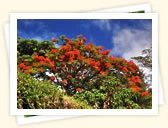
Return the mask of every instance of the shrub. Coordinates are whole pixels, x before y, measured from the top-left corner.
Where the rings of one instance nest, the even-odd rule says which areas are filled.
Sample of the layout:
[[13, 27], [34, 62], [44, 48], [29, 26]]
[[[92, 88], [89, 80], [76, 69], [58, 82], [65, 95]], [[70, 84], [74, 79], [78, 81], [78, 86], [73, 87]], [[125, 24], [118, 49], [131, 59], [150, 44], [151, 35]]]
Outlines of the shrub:
[[[84, 91], [76, 93], [74, 96], [77, 99], [79, 99], [86, 102], [91, 106], [94, 108], [97, 108], [102, 109], [100, 108], [106, 109], [110, 108], [111, 109], [141, 109], [146, 108], [151, 109], [152, 104], [151, 100], [151, 96], [142, 96], [142, 94], [140, 92], [136, 93], [131, 89], [130, 88], [122, 87], [121, 88], [120, 84], [116, 78], [110, 76], [107, 80], [107, 77], [102, 80], [106, 81], [107, 82], [102, 82], [103, 85], [100, 86], [100, 88], [89, 90], [91, 91]], [[144, 95], [146, 94], [145, 92]]]
[[72, 97], [67, 96], [56, 87], [56, 85], [52, 84], [51, 81], [41, 81], [37, 80], [31, 76], [23, 73], [18, 72], [18, 76], [17, 95], [17, 107], [20, 109], [61, 109], [66, 108], [70, 109], [75, 109], [86, 108], [84, 109], [91, 108], [85, 103], [75, 99]]

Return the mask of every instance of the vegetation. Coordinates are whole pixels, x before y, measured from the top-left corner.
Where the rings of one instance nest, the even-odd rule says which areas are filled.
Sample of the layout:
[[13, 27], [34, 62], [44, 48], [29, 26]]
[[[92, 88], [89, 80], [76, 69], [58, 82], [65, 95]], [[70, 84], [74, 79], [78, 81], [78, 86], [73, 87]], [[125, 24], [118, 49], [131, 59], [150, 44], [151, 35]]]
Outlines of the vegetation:
[[64, 108], [79, 109], [77, 108], [112, 109], [137, 109], [150, 108], [152, 107], [151, 94], [147, 89], [147, 85], [145, 83], [143, 79], [143, 73], [139, 69], [139, 68], [134, 62], [125, 60], [124, 58], [115, 57], [110, 54], [110, 50], [106, 50], [101, 46], [97, 46], [92, 43], [87, 42], [85, 37], [81, 35], [74, 39], [70, 39], [62, 35], [59, 39], [54, 38], [50, 41], [46, 41], [40, 42], [33, 40], [27, 40], [18, 38], [18, 102], [18, 108], [50, 108], [55, 109]]
[[51, 108], [59, 109], [66, 108], [68, 109], [73, 108], [80, 109], [85, 108], [85, 109], [90, 108], [92, 108], [85, 103], [77, 100], [72, 97], [68, 96], [65, 94], [51, 83], [51, 81], [41, 81], [37, 80], [31, 76], [22, 73], [18, 73], [18, 80], [17, 97], [17, 101], [18, 99], [17, 105], [19, 109], [36, 109], [34, 108], [43, 109], [53, 109]]

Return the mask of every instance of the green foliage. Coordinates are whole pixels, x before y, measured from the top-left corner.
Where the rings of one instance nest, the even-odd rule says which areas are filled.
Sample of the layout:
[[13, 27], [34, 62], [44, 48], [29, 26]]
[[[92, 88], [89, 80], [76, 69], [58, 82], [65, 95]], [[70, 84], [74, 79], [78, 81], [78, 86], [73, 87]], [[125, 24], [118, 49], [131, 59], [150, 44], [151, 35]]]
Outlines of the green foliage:
[[25, 39], [19, 38], [18, 37], [17, 46], [17, 52], [18, 56], [27, 55], [31, 55], [36, 52], [36, 53], [40, 55], [44, 55], [49, 49], [54, 48], [54, 44], [52, 42], [48, 41], [44, 41], [40, 42], [36, 40]]
[[117, 78], [110, 76], [109, 76], [105, 78], [102, 78], [102, 82], [99, 83], [104, 84], [99, 87], [99, 88], [80, 92], [76, 94], [75, 93], [75, 98], [86, 102], [91, 106], [94, 108], [101, 108], [108, 109], [106, 108], [117, 109], [141, 109], [146, 108], [151, 109], [151, 105], [152, 105], [151, 101], [151, 97], [141, 97], [140, 93], [134, 93], [131, 89], [123, 87], [119, 84], [121, 84], [117, 79]]
[[138, 104], [139, 95], [134, 93], [133, 91], [127, 88], [118, 88], [120, 89], [116, 89], [112, 95], [112, 108], [116, 108], [121, 109], [125, 108], [130, 109], [139, 109], [141, 108], [140, 104]]
[[37, 80], [31, 76], [29, 75], [18, 72], [18, 79], [17, 98], [17, 107], [20, 109], [61, 109], [65, 108], [72, 109], [79, 109], [86, 108], [84, 109], [90, 108], [87, 104], [78, 100], [76, 100], [72, 97], [67, 96], [62, 92], [53, 84], [49, 81], [41, 81]]
[[[108, 109], [106, 108], [117, 109], [141, 109], [146, 108], [151, 109], [151, 104], [152, 104], [150, 100], [149, 99], [151, 98], [147, 98], [146, 100], [146, 97], [142, 98], [141, 99], [139, 94], [135, 94], [131, 89], [125, 88], [117, 88], [114, 90], [113, 88], [111, 92], [113, 92], [109, 98], [106, 94], [105, 94], [103, 90], [99, 89], [99, 90], [86, 91], [75, 94], [75, 98], [86, 102], [91, 106], [94, 108], [101, 108]], [[147, 107], [144, 107], [145, 106]]]

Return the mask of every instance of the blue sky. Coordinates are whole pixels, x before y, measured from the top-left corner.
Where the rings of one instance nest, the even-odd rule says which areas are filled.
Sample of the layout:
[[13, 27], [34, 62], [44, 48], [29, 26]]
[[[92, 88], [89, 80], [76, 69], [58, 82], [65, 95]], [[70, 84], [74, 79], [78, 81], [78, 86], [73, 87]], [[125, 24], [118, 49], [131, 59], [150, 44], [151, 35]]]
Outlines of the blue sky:
[[56, 19], [58, 20], [52, 19], [19, 19], [17, 25], [18, 32], [17, 33], [18, 36], [24, 38], [32, 39], [36, 39], [40, 41], [46, 40], [50, 40], [53, 36], [57, 38], [61, 35], [65, 35], [70, 38], [74, 38], [78, 35], [80, 34], [84, 35], [87, 39], [88, 42], [92, 42], [97, 45], [101, 45], [105, 47], [106, 49], [110, 49], [111, 50], [111, 54], [115, 56], [119, 56], [123, 57], [127, 59], [130, 59], [130, 57], [139, 55], [141, 51], [142, 50], [151, 46], [152, 42], [152, 20], [148, 19], [101, 19], [103, 20], [95, 19], [91, 20], [85, 19], [86, 20], [74, 19]]

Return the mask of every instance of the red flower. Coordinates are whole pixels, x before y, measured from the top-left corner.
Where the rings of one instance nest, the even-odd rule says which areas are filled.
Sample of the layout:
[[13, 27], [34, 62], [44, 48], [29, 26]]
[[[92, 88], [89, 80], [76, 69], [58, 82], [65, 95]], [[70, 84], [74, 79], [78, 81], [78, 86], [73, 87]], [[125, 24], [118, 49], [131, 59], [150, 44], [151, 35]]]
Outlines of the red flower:
[[125, 67], [123, 67], [122, 71], [124, 72], [128, 72], [128, 69]]
[[79, 92], [83, 89], [80, 88], [76, 88], [76, 91]]
[[75, 59], [72, 57], [71, 57], [69, 58], [69, 62], [71, 62]]
[[57, 52], [57, 49], [51, 49], [51, 53], [53, 54]]
[[75, 58], [79, 57], [80, 52], [78, 51], [80, 50], [73, 50], [75, 51], [70, 51], [65, 53], [65, 56], [68, 57], [69, 61], [73, 61]]
[[51, 61], [49, 62], [50, 68], [54, 68], [55, 64], [54, 66], [54, 61]]
[[62, 61], [63, 60], [65, 59], [65, 55], [61, 55], [60, 57]]
[[53, 77], [52, 75], [50, 78], [51, 81], [54, 81], [55, 79], [54, 75]]
[[95, 67], [97, 63], [95, 62], [97, 61], [91, 60], [90, 65], [94, 67], [94, 65]]
[[34, 60], [38, 60], [38, 55], [34, 55], [33, 58]]
[[141, 89], [141, 88], [137, 86], [133, 86], [135, 87], [132, 87], [132, 91], [136, 93], [140, 91]]
[[143, 92], [142, 91], [141, 96], [149, 96], [149, 92], [147, 91]]
[[118, 65], [118, 69], [122, 70], [120, 69], [124, 68], [120, 65]]
[[73, 51], [74, 56], [75, 55], [79, 55], [80, 54], [79, 49], [78, 51], [77, 49]]
[[138, 66], [136, 66], [136, 65], [133, 61], [129, 61], [128, 63], [127, 61], [128, 68], [130, 71], [134, 73], [134, 72], [138, 72], [140, 70]]
[[23, 69], [26, 65], [24, 63], [20, 63], [19, 66], [19, 68]]
[[40, 56], [37, 55], [33, 56], [33, 59], [39, 61], [45, 61], [45, 60], [44, 56]]
[[47, 57], [45, 60], [46, 63], [50, 63], [52, 61]]
[[129, 70], [134, 73], [136, 72], [134, 68], [130, 67], [128, 67]]
[[25, 65], [24, 70], [28, 70], [32, 67], [30, 66], [26, 66]]
[[89, 59], [85, 59], [84, 62], [89, 65], [90, 65], [91, 61], [91, 59], [87, 58]]
[[93, 67], [98, 71], [102, 70], [99, 68], [101, 67], [96, 66]]
[[131, 76], [131, 81], [133, 81], [133, 82], [141, 84], [142, 82], [140, 77], [138, 76], [133, 76], [132, 78]]
[[133, 61], [129, 61], [128, 64], [130, 66], [135, 66], [135, 63]]
[[38, 56], [38, 60], [41, 61], [45, 61], [45, 60], [44, 56]]
[[107, 75], [107, 72], [103, 71], [102, 71], [99, 73], [103, 76]]
[[106, 63], [104, 64], [106, 68], [110, 68], [111, 66], [111, 64], [110, 63]]
[[76, 58], [79, 60], [83, 60], [83, 56], [80, 56], [80, 55]]
[[38, 65], [39, 64], [34, 62], [32, 65], [32, 66], [37, 67]]
[[67, 80], [65, 79], [62, 81], [61, 82], [65, 87], [67, 84]]
[[86, 44], [86, 49], [90, 51], [91, 49], [92, 51], [93, 45], [92, 43], [91, 43], [87, 45]]
[[40, 61], [39, 63], [44, 66], [45, 64], [45, 62], [44, 61]]
[[70, 50], [71, 48], [71, 46], [68, 42], [67, 44], [62, 46], [61, 49], [61, 50], [66, 51]]
[[73, 56], [73, 52], [71, 51], [67, 52], [65, 54], [66, 57], [72, 57]]
[[109, 57], [110, 61], [115, 61], [115, 57], [114, 57], [110, 55]]
[[110, 50], [106, 50], [101, 53], [103, 55], [108, 55], [110, 52]]
[[20, 63], [19, 66], [19, 68], [24, 70], [28, 70], [32, 67], [31, 66], [27, 66], [23, 63]]
[[67, 79], [69, 79], [73, 77], [69, 74], [68, 76], [67, 74]]

